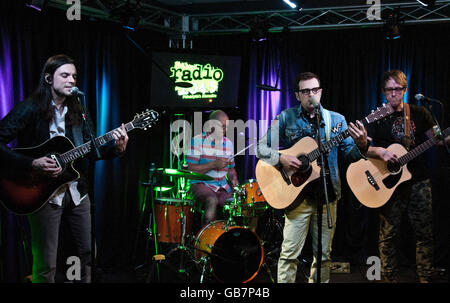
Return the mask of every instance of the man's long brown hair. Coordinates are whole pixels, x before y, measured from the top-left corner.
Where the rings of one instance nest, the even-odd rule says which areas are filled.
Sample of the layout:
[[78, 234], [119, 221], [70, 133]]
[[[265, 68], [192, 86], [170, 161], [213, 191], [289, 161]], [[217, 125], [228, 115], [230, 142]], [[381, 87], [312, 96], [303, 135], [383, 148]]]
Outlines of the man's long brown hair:
[[[50, 74], [52, 79], [57, 68], [65, 64], [75, 64], [75, 61], [66, 55], [60, 54], [48, 58], [41, 72], [38, 86], [33, 94], [33, 98], [39, 107], [41, 115], [41, 117], [49, 122], [54, 118], [54, 108], [52, 104], [51, 84], [48, 83], [45, 78], [46, 74]], [[81, 121], [81, 105], [75, 96], [67, 96], [64, 104], [68, 106], [68, 111], [66, 115], [66, 123], [69, 125], [78, 125]]]

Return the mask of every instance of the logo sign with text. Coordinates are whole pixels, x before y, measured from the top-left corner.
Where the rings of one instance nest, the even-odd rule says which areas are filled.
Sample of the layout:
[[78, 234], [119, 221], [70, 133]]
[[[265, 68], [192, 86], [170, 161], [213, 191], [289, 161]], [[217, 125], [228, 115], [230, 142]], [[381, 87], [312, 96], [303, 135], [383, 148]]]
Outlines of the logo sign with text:
[[175, 61], [173, 65], [170, 67], [171, 75], [170, 77], [176, 82], [186, 82], [192, 84], [192, 87], [175, 87], [175, 90], [182, 99], [213, 99], [217, 98], [219, 89], [220, 82], [223, 80], [224, 74], [223, 70], [208, 63], [203, 65], [195, 63], [193, 64], [186, 62]]

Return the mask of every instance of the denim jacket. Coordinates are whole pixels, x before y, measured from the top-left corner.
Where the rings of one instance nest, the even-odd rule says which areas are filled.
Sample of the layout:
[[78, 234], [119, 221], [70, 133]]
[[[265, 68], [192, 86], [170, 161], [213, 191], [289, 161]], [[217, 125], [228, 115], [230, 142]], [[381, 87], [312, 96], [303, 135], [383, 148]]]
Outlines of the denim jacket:
[[[308, 136], [316, 139], [316, 133], [313, 132], [315, 128], [302, 112], [304, 109], [300, 104], [299, 106], [287, 109], [281, 112], [277, 120], [273, 121], [266, 134], [258, 143], [257, 150], [257, 157], [272, 165], [280, 165], [280, 156], [279, 149], [288, 149], [301, 139]], [[336, 147], [332, 148], [327, 157], [331, 180], [336, 195], [336, 199], [339, 200], [341, 196], [341, 183], [339, 174], [338, 159], [338, 148], [349, 162], [354, 162], [365, 157], [361, 152], [351, 137], [348, 137]], [[347, 124], [344, 116], [336, 112], [329, 111], [330, 117], [329, 135], [331, 139], [347, 129]], [[325, 124], [324, 117], [324, 110], [322, 106], [320, 107], [321, 115], [321, 130], [320, 128], [321, 140], [324, 144], [327, 141], [325, 127], [322, 126]]]

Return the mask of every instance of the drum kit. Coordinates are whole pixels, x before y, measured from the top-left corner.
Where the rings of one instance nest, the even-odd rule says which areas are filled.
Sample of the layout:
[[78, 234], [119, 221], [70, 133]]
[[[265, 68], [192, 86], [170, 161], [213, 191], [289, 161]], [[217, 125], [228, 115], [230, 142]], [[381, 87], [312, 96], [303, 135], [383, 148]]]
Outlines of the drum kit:
[[[172, 187], [165, 187], [155, 183], [155, 178], [151, 178], [150, 182], [141, 184], [150, 188], [152, 209], [151, 217], [147, 231], [155, 246], [153, 260], [159, 260], [158, 263], [153, 262], [147, 281], [151, 280], [161, 282], [160, 277], [155, 278], [149, 276], [154, 274], [154, 266], [166, 265], [171, 271], [183, 276], [184, 282], [202, 282], [209, 281], [246, 283], [253, 280], [264, 267], [272, 283], [273, 281], [270, 269], [265, 262], [264, 235], [261, 237], [248, 227], [248, 223], [251, 219], [262, 215], [269, 207], [260, 189], [256, 180], [249, 180], [243, 184], [234, 187], [233, 197], [225, 202], [223, 209], [223, 219], [210, 222], [197, 231], [194, 222], [197, 215], [201, 216], [200, 211], [196, 210], [196, 203], [188, 193], [186, 180], [214, 180], [211, 177], [184, 169], [157, 168], [152, 170], [153, 176], [158, 175], [166, 176], [174, 179], [177, 185]], [[167, 253], [161, 254], [158, 247], [166, 247]]]

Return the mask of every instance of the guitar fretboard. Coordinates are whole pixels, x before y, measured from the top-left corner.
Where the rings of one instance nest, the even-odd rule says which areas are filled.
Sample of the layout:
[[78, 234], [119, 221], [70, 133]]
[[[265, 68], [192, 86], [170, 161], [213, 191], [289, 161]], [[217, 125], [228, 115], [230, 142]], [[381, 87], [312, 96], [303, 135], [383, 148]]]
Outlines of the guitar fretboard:
[[[337, 146], [348, 137], [351, 136], [347, 128], [346, 130], [340, 133], [326, 142], [322, 145], [324, 151], [328, 151]], [[320, 149], [318, 147], [307, 155], [309, 161], [312, 162], [316, 160], [320, 157], [321, 153]], [[370, 122], [365, 119], [360, 121], [364, 126], [367, 126]]]
[[[343, 141], [350, 135], [347, 129], [345, 131], [332, 138], [328, 141], [326, 142], [322, 145], [324, 150], [330, 150], [334, 147], [337, 146]], [[316, 149], [309, 153], [307, 156], [310, 162], [312, 162], [316, 160], [320, 157], [321, 153], [320, 149], [316, 147]]]
[[[306, 155], [309, 161], [312, 162], [316, 160], [320, 157], [321, 153], [324, 153], [329, 151], [334, 147], [338, 145], [347, 138], [350, 134], [347, 129], [340, 133], [326, 142], [322, 144], [323, 149], [321, 150], [317, 148]], [[392, 105], [386, 104], [382, 108], [378, 108], [376, 111], [374, 111], [363, 119], [359, 121], [365, 126], [373, 122], [378, 121], [388, 116], [393, 113]]]
[[[91, 150], [91, 143], [93, 142], [87, 142], [67, 152], [60, 155], [61, 158], [64, 163], [67, 164], [77, 159], [90, 152]], [[110, 141], [114, 140], [113, 131], [111, 131], [101, 136], [94, 139], [97, 145], [100, 146], [105, 144]], [[130, 122], [126, 124], [125, 125], [125, 130], [128, 132], [135, 128], [134, 127], [132, 123]]]
[[[441, 140], [437, 137], [432, 137], [409, 152], [399, 158], [399, 162], [402, 166], [406, 164], [421, 154], [426, 151], [440, 141]], [[443, 133], [443, 138], [445, 138], [450, 132], [450, 128], [447, 128]]]

